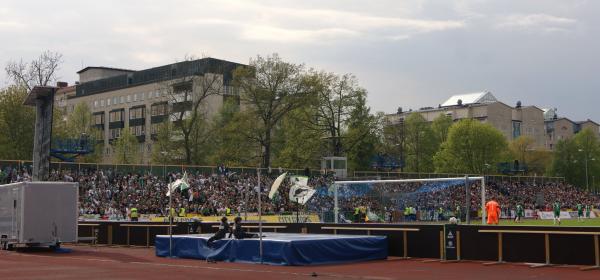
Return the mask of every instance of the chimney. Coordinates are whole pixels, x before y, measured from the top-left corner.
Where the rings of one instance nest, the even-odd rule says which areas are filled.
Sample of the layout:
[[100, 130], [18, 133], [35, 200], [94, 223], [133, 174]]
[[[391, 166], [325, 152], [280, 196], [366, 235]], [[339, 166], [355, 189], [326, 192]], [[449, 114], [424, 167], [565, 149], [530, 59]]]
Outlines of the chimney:
[[68, 87], [68, 83], [67, 82], [63, 82], [59, 81], [58, 83], [57, 81], [57, 87], [60, 88]]

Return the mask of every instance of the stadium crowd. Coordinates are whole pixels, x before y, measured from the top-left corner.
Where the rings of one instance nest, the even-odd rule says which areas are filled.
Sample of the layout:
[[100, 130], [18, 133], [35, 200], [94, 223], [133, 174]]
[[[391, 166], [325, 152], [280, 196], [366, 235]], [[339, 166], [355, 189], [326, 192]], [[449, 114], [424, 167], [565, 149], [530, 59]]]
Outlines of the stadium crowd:
[[[181, 178], [182, 173], [170, 173], [166, 176], [159, 176], [148, 173], [122, 173], [111, 170], [52, 170], [49, 180], [79, 182], [79, 204], [80, 214], [97, 214], [108, 217], [125, 218], [129, 208], [136, 207], [140, 213], [166, 215], [169, 200], [166, 194], [168, 182]], [[466, 193], [462, 181], [438, 183], [418, 183], [355, 185], [341, 187], [338, 191], [338, 202], [342, 213], [351, 213], [358, 207], [363, 207], [374, 213], [384, 214], [390, 211], [403, 210], [408, 206], [423, 210], [443, 209], [453, 211], [455, 207], [465, 205]], [[216, 174], [191, 173], [187, 175], [190, 187], [187, 191], [175, 193], [173, 206], [185, 208], [187, 213], [196, 213], [204, 215], [222, 215], [228, 213], [256, 212], [258, 205], [257, 193], [258, 179], [255, 174], [237, 174], [220, 167]], [[487, 182], [486, 197], [496, 199], [504, 209], [513, 209], [519, 203], [527, 209], [548, 209], [553, 202], [560, 201], [564, 209], [573, 209], [579, 203], [600, 208], [600, 197], [565, 183]], [[262, 212], [267, 213], [278, 213], [295, 211], [298, 207], [288, 199], [288, 193], [290, 186], [288, 179], [280, 187], [279, 195], [272, 200], [266, 197], [274, 179], [281, 171], [261, 177], [261, 184], [264, 196], [262, 200]], [[305, 210], [318, 213], [331, 212], [334, 206], [333, 190], [330, 186], [333, 179], [331, 176], [310, 177], [309, 184], [318, 191], [307, 204]], [[8, 167], [0, 168], [0, 183], [8, 183], [32, 180], [28, 170]], [[470, 188], [471, 211], [476, 211], [480, 206], [481, 185], [472, 181]]]

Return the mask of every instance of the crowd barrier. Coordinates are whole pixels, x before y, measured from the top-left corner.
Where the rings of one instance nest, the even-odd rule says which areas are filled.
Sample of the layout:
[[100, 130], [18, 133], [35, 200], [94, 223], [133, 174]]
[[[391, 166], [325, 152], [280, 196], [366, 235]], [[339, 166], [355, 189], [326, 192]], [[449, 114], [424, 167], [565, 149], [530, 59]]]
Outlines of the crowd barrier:
[[[556, 227], [534, 226], [502, 226], [456, 225], [456, 251], [458, 260], [472, 260], [494, 262], [522, 262], [526, 263], [583, 265], [597, 267], [600, 262], [598, 239], [600, 231], [593, 227]], [[389, 256], [424, 258], [446, 260], [446, 254], [444, 246], [444, 226], [437, 224], [406, 223], [402, 224], [342, 224], [320, 223], [264, 223], [263, 232], [295, 233], [330, 234], [387, 235], [389, 242]], [[79, 226], [79, 236], [84, 237], [95, 236], [98, 244], [105, 245], [140, 246], [153, 246], [155, 236], [169, 234], [168, 223], [98, 221], [94, 223], [82, 222]], [[173, 223], [173, 234], [204, 233], [214, 233], [217, 229], [217, 222], [190, 222], [186, 223]], [[258, 223], [246, 223], [246, 228], [251, 231], [257, 231]]]

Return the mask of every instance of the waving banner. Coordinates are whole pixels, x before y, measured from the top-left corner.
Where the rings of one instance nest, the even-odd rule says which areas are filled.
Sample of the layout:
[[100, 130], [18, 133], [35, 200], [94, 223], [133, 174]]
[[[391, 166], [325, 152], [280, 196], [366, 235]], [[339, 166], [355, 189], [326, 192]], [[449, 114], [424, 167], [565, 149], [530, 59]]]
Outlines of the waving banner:
[[308, 186], [308, 177], [304, 176], [292, 176], [290, 179], [292, 183], [292, 187], [290, 188], [289, 197], [290, 201], [296, 202], [302, 205], [306, 204], [314, 194], [316, 191], [312, 188]]
[[277, 192], [279, 187], [285, 178], [285, 177], [287, 174], [287, 172], [285, 172], [276, 178], [276, 179], [271, 187], [270, 191], [268, 195], [269, 199], [273, 199], [274, 196]]

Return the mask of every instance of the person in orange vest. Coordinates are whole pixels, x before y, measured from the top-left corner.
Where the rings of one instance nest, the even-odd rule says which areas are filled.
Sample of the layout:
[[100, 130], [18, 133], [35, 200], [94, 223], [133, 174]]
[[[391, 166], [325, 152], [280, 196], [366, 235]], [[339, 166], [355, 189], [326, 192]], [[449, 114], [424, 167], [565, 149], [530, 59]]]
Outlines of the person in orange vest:
[[485, 206], [487, 215], [487, 223], [488, 225], [492, 224], [497, 225], [499, 222], [500, 210], [501, 212], [500, 207], [498, 203], [493, 199], [489, 201], [488, 201]]

